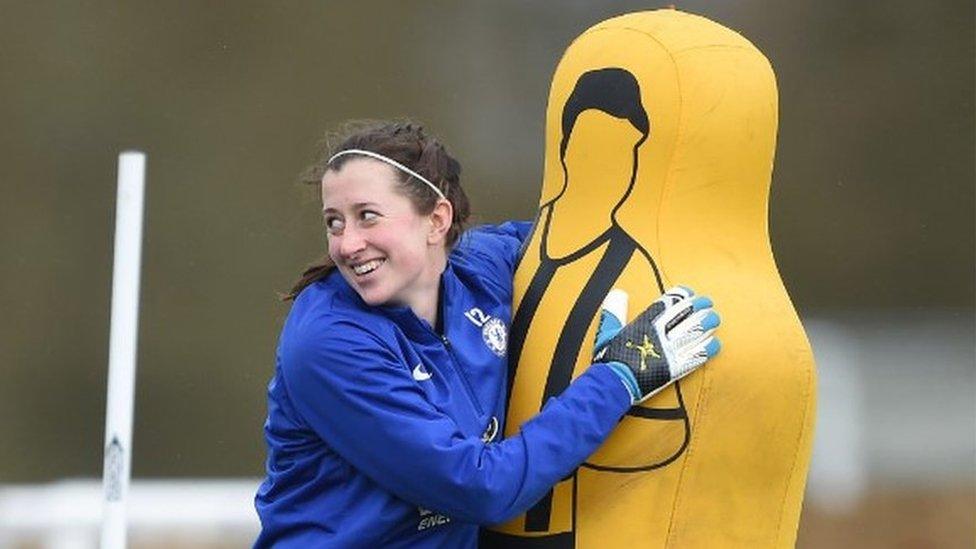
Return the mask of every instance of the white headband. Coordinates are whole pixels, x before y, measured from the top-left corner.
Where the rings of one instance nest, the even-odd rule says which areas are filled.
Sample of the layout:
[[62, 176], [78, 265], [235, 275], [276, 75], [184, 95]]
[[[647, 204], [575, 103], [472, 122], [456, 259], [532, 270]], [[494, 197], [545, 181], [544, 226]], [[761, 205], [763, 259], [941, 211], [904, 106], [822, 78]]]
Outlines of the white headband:
[[392, 159], [377, 153], [371, 151], [358, 149], [346, 149], [335, 154], [328, 160], [327, 164], [331, 165], [332, 161], [339, 157], [351, 154], [355, 154], [370, 157], [388, 164], [421, 181], [430, 187], [436, 193], [439, 198], [447, 200], [442, 191], [427, 179], [404, 165]]

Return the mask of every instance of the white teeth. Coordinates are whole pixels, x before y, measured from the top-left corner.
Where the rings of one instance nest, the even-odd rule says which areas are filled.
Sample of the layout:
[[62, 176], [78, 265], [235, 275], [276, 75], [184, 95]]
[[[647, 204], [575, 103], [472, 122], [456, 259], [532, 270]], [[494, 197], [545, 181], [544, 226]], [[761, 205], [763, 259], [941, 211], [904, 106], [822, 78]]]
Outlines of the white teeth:
[[373, 271], [374, 270], [383, 263], [384, 260], [376, 259], [357, 265], [352, 266], [352, 270], [358, 275], [363, 275]]

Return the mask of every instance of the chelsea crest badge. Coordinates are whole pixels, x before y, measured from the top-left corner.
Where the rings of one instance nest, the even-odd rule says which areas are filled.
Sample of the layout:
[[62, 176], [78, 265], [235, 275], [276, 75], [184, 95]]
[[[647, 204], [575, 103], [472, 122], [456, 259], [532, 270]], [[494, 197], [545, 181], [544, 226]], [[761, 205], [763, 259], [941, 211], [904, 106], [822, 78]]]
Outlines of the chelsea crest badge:
[[490, 350], [499, 357], [505, 357], [507, 350], [507, 329], [504, 322], [496, 318], [492, 317], [486, 321], [482, 327], [482, 335], [485, 343]]

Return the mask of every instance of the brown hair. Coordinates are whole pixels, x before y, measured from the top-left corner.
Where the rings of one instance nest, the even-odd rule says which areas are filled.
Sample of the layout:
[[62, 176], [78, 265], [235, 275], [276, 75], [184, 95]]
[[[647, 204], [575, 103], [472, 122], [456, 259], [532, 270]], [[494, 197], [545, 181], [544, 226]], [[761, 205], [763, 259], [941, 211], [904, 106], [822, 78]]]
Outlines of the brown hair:
[[[327, 135], [316, 161], [306, 169], [302, 176], [302, 181], [307, 184], [320, 185], [323, 177], [329, 170], [338, 170], [355, 155], [342, 156], [329, 163], [329, 159], [336, 153], [351, 149], [360, 149], [383, 155], [413, 170], [430, 181], [442, 192], [453, 208], [452, 226], [446, 235], [446, 247], [450, 248], [457, 242], [464, 229], [470, 213], [469, 201], [460, 184], [461, 165], [436, 139], [426, 134], [421, 126], [410, 122], [382, 121], [357, 121], [344, 124], [338, 132]], [[439, 198], [436, 193], [425, 184], [400, 170], [395, 170], [399, 184], [397, 188], [410, 200], [419, 215], [431, 214]], [[306, 287], [327, 276], [335, 266], [327, 253], [322, 260], [308, 267], [283, 300], [292, 300]]]

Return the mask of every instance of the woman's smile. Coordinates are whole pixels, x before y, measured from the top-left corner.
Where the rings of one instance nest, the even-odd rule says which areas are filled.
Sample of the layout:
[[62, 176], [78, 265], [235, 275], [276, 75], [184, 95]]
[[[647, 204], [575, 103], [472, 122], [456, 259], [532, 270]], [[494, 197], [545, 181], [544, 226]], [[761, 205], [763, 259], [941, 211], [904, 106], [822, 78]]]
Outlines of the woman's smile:
[[353, 272], [360, 278], [364, 277], [372, 273], [382, 265], [385, 263], [386, 259], [373, 259], [371, 260], [351, 265]]

